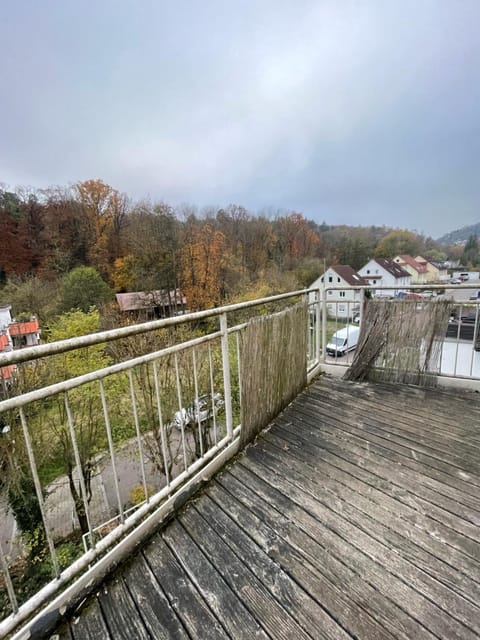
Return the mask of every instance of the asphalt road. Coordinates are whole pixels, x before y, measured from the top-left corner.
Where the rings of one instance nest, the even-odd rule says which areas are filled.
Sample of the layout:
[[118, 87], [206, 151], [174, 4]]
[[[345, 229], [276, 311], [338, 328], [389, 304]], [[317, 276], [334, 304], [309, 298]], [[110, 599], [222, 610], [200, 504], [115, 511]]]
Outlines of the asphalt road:
[[451, 285], [452, 289], [447, 289], [445, 295], [446, 298], [450, 298], [456, 301], [469, 301], [470, 296], [475, 295], [480, 289], [480, 280], [470, 280], [465, 282], [461, 285]]

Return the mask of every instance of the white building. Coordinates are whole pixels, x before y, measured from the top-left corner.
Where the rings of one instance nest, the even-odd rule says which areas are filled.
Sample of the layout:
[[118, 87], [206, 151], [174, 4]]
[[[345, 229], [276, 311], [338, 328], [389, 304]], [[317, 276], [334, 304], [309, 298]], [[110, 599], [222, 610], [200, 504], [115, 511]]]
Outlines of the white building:
[[391, 260], [384, 258], [373, 258], [364, 266], [358, 272], [373, 288], [375, 285], [379, 286], [392, 287], [385, 290], [377, 290], [373, 295], [386, 296], [394, 296], [398, 291], [411, 284], [411, 276], [405, 269]]
[[[349, 265], [335, 265], [328, 268], [327, 271], [310, 285], [310, 288], [320, 288], [322, 300], [326, 288], [326, 293], [327, 309], [329, 316], [342, 318], [346, 319], [351, 318], [360, 311], [361, 290], [352, 288], [369, 284]], [[310, 303], [315, 300], [314, 294], [310, 294]], [[330, 290], [329, 287], [336, 287]]]

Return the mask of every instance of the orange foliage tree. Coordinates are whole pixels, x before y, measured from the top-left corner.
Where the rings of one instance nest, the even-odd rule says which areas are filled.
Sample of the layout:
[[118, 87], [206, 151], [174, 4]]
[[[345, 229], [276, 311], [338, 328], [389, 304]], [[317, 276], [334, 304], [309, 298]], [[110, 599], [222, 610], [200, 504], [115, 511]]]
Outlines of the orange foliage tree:
[[276, 225], [278, 230], [279, 248], [283, 254], [284, 260], [284, 266], [288, 269], [294, 267], [298, 259], [315, 255], [316, 251], [320, 243], [320, 239], [313, 229], [311, 229], [303, 215], [299, 213], [293, 213], [287, 216], [279, 218]]
[[101, 180], [97, 179], [76, 183], [73, 187], [77, 199], [84, 209], [90, 244], [88, 259], [90, 263], [105, 277], [110, 275], [111, 270], [114, 260], [120, 255], [120, 236], [127, 212], [127, 197]]
[[223, 296], [223, 274], [225, 267], [225, 237], [223, 233], [215, 229], [209, 224], [202, 225], [190, 224], [183, 244], [181, 260], [182, 266], [182, 289], [187, 300], [187, 304], [190, 310], [198, 310], [217, 306], [221, 303]]

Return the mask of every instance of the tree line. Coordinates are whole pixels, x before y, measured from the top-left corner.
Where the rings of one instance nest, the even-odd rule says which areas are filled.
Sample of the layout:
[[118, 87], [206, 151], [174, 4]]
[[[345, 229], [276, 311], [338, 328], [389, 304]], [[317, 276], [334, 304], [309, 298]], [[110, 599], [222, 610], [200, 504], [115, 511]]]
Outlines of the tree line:
[[[105, 301], [114, 292], [181, 288], [187, 298], [189, 310], [211, 307], [231, 301], [307, 286], [322, 273], [325, 264], [344, 263], [358, 269], [373, 256], [392, 257], [398, 253], [435, 255], [439, 260], [459, 251], [454, 247], [445, 249], [429, 238], [410, 231], [374, 226], [351, 226], [319, 224], [296, 212], [279, 212], [275, 214], [255, 214], [238, 205], [200, 210], [190, 206], [173, 207], [163, 202], [131, 202], [127, 196], [99, 179], [92, 179], [68, 186], [41, 190], [19, 188], [14, 191], [0, 188], [0, 302], [17, 303], [16, 313], [36, 313], [45, 318], [80, 306], [68, 293], [77, 286], [93, 303]], [[83, 270], [81, 286], [71, 274], [80, 267], [88, 267], [92, 284]], [[108, 289], [99, 284], [99, 278]]]

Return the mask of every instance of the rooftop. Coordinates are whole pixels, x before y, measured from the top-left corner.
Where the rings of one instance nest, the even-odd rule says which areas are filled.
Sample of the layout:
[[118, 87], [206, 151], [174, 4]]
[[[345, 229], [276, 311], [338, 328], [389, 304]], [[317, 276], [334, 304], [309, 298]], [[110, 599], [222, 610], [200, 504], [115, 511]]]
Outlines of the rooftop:
[[357, 273], [351, 266], [347, 265], [333, 265], [331, 268], [351, 286], [355, 286], [368, 285], [368, 281]]

